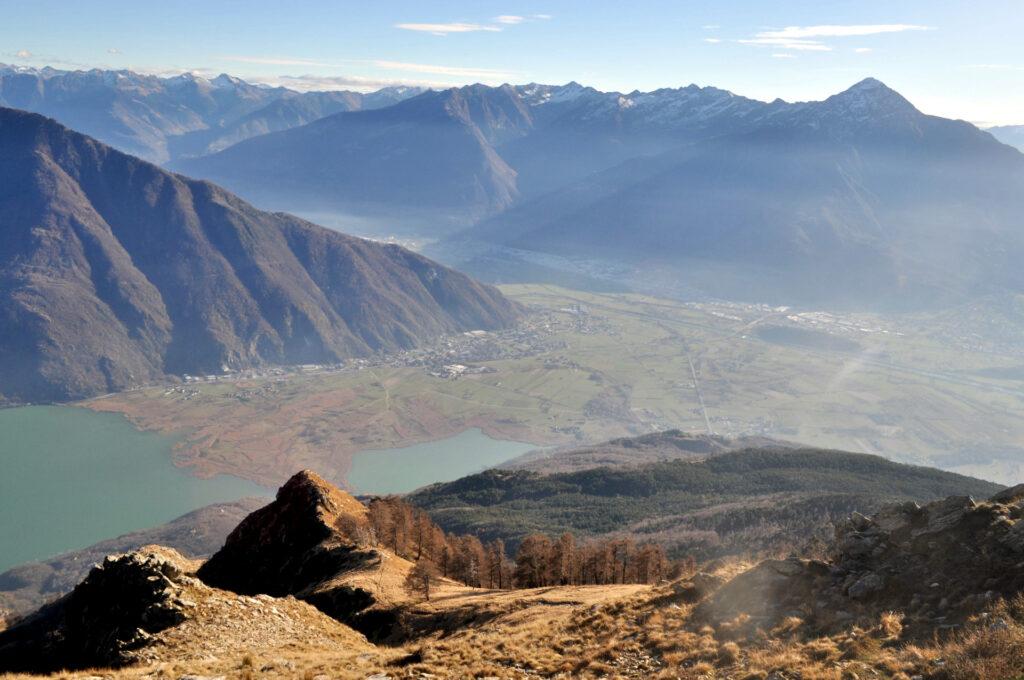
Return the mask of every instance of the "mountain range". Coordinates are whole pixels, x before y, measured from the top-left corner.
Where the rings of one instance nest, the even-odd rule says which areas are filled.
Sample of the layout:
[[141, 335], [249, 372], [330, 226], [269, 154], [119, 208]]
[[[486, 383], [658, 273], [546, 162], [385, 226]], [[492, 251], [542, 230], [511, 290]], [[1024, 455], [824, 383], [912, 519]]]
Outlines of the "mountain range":
[[602, 92], [573, 83], [562, 86], [531, 85], [494, 87], [478, 85], [427, 92], [387, 108], [328, 116], [313, 124], [247, 141], [213, 155], [183, 160], [173, 166], [187, 174], [209, 178], [274, 208], [314, 207], [345, 212], [394, 214], [396, 210], [414, 210], [434, 217], [434, 232], [469, 224], [631, 158], [707, 137], [751, 128], [761, 116], [777, 108], [713, 88], [690, 87], [629, 95]]
[[121, 389], [170, 375], [206, 373], [266, 364], [322, 363], [409, 347], [447, 332], [503, 327], [516, 319], [519, 309], [496, 290], [398, 246], [375, 243], [330, 231], [286, 214], [262, 212], [215, 185], [174, 175], [36, 114], [0, 108], [0, 390], [4, 399], [14, 401], [67, 400]]
[[870, 78], [820, 103], [777, 105], [750, 131], [715, 136], [656, 155], [639, 157], [521, 204], [463, 233], [461, 239], [568, 257], [590, 257], [645, 269], [666, 269], [716, 297], [802, 303], [884, 306], [958, 301], [981, 294], [1024, 289], [1024, 280], [1016, 263], [1024, 253], [1024, 156], [969, 124], [923, 114], [896, 92]]
[[412, 210], [432, 237], [449, 235], [448, 242], [429, 252], [482, 276], [498, 277], [492, 264], [521, 254], [570, 259], [584, 258], [642, 272], [662, 272], [708, 295], [738, 299], [880, 307], [951, 303], [982, 294], [1024, 288], [1017, 261], [1024, 252], [1024, 231], [1019, 218], [1024, 208], [1024, 155], [970, 124], [924, 114], [894, 90], [871, 78], [821, 102], [759, 102], [713, 88], [695, 86], [644, 93], [605, 93], [578, 85], [472, 86], [423, 94], [378, 110], [341, 113], [289, 130], [253, 138], [214, 154], [180, 161], [175, 167], [190, 175], [210, 178], [270, 206], [398, 216], [398, 225]]
[[0, 105], [40, 113], [125, 152], [159, 164], [180, 157], [215, 152], [246, 138], [301, 125], [337, 112], [386, 106], [423, 91], [419, 88], [391, 87], [367, 94], [350, 91], [302, 93], [282, 87], [262, 87], [225, 74], [210, 79], [189, 73], [167, 78], [121, 70], [64, 71], [47, 67], [40, 69], [0, 64]]

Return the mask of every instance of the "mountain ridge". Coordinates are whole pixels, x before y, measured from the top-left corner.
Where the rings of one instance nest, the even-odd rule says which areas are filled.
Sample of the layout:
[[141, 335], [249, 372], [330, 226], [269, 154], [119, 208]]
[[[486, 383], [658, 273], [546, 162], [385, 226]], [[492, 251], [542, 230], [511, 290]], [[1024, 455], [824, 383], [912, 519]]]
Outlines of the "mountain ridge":
[[162, 163], [175, 158], [212, 152], [253, 135], [304, 124], [330, 113], [389, 105], [422, 90], [417, 88], [389, 87], [375, 92], [333, 91], [300, 92], [283, 87], [255, 85], [223, 73], [213, 79], [190, 73], [167, 77], [142, 74], [127, 70], [65, 70], [0, 64], [0, 105], [44, 114], [119, 149], [150, 161]]

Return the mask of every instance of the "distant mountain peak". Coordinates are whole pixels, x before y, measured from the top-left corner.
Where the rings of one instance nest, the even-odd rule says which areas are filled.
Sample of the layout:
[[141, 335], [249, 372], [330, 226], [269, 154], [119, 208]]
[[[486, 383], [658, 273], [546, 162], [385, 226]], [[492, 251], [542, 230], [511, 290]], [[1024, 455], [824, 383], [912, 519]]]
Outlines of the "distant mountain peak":
[[869, 77], [858, 82], [846, 90], [830, 97], [822, 103], [821, 113], [825, 115], [837, 115], [847, 122], [883, 122], [894, 117], [904, 119], [920, 115], [919, 111], [905, 98], [900, 93], [874, 78]]
[[830, 97], [825, 101], [860, 101], [888, 105], [897, 104], [911, 108], [915, 107], [899, 93], [882, 82], [872, 77], [868, 77], [856, 83], [844, 91]]

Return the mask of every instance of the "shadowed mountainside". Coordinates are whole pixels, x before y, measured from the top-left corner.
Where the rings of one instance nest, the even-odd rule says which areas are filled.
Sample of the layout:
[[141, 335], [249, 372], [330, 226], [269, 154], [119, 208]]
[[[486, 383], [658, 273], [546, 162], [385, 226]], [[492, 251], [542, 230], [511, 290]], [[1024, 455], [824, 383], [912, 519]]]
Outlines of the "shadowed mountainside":
[[173, 374], [211, 373], [263, 364], [328, 363], [381, 351], [403, 349], [448, 332], [507, 326], [518, 316], [518, 308], [496, 290], [397, 246], [379, 244], [333, 232], [285, 214], [262, 212], [212, 184], [186, 179], [121, 153], [38, 115], [0, 108], [0, 358], [0, 389], [7, 400], [65, 400], [118, 390]]

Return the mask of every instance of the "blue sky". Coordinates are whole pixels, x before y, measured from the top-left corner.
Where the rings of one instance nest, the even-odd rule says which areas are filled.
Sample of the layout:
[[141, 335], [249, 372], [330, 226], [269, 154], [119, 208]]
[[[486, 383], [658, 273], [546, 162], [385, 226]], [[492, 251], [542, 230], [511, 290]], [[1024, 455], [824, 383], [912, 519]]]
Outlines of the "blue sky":
[[975, 1], [913, 0], [897, 1], [721, 0], [717, 2], [589, 0], [366, 1], [166, 0], [159, 2], [108, 0], [0, 0], [0, 61], [38, 66], [125, 68], [160, 74], [192, 70], [207, 74], [227, 72], [247, 79], [305, 89], [369, 89], [397, 82], [439, 85], [577, 81], [606, 90], [646, 90], [690, 84], [713, 85], [759, 99], [818, 100], [870, 75], [882, 79], [927, 112], [989, 124], [1024, 123], [1024, 2], [1014, 0]]

